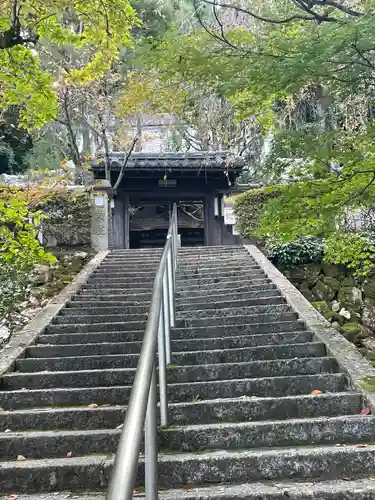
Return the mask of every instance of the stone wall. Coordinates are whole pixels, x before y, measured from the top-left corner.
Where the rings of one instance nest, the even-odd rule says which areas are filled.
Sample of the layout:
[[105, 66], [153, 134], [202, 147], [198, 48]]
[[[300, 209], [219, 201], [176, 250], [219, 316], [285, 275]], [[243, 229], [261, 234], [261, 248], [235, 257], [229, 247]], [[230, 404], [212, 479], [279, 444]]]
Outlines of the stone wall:
[[332, 323], [332, 326], [342, 332], [344, 336], [360, 347], [368, 347], [375, 349], [375, 311], [375, 275], [365, 278], [355, 278], [351, 272], [343, 266], [324, 264], [310, 264], [290, 269], [280, 269], [323, 316]]
[[43, 242], [48, 248], [63, 247], [91, 247], [91, 207], [89, 194], [82, 190], [78, 191], [58, 193], [50, 198], [42, 208], [47, 217], [43, 224], [42, 232]]

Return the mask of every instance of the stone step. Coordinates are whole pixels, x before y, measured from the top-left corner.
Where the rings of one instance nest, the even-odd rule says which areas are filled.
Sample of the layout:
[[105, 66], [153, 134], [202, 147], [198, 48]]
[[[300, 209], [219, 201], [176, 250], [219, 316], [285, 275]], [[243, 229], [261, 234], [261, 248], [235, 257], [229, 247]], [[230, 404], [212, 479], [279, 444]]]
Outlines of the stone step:
[[252, 347], [239, 348], [224, 350], [220, 349], [216, 350], [188, 351], [172, 353], [172, 362], [178, 365], [194, 365], [220, 363], [235, 363], [249, 361], [277, 359], [288, 359], [300, 357], [322, 357], [326, 355], [326, 349], [324, 343], [312, 342], [304, 344], [294, 344], [276, 345]]
[[[172, 332], [172, 338], [177, 339], [192, 338], [201, 337], [236, 336], [244, 334], [258, 334], [301, 331], [304, 327], [302, 322], [296, 320], [296, 315], [292, 313], [288, 315], [286, 320], [280, 320], [276, 323], [273, 321], [259, 323], [242, 321], [244, 322], [223, 324], [223, 322], [209, 326], [186, 326], [184, 321], [181, 327], [179, 324]], [[101, 333], [112, 332], [127, 336], [126, 341], [135, 341], [142, 340], [144, 336], [144, 332], [145, 322], [134, 323], [126, 324], [122, 322], [117, 323], [85, 324], [67, 325], [51, 324], [46, 327], [45, 334], [67, 334], [76, 333], [84, 336], [88, 333]]]
[[[40, 358], [44, 357], [75, 356], [79, 356], [103, 354], [136, 353], [140, 351], [142, 345], [141, 341], [126, 342], [126, 333], [119, 341], [119, 335], [101, 333], [103, 334], [70, 334], [61, 336], [57, 335], [43, 335], [38, 340], [38, 344], [27, 349], [27, 357], [33, 357]], [[185, 350], [189, 351], [198, 350], [228, 349], [246, 347], [254, 347], [262, 345], [274, 345], [311, 342], [313, 339], [313, 334], [308, 331], [295, 332], [275, 334], [269, 334], [247, 335], [218, 338], [205, 338], [174, 340], [171, 343], [172, 352]], [[81, 342], [85, 339], [86, 343], [79, 344], [75, 342]]]
[[[222, 451], [203, 453], [192, 453], [164, 455], [159, 457], [159, 483], [161, 487], [186, 487], [197, 485], [228, 482], [233, 483], [268, 480], [320, 478], [328, 480], [356, 476], [371, 475], [375, 473], [375, 446], [370, 445], [366, 448], [350, 445], [342, 447], [332, 446], [316, 447], [281, 448], [266, 450]], [[138, 477], [138, 485], [142, 484], [142, 470]]]
[[103, 269], [99, 268], [96, 272], [92, 273], [89, 279], [90, 282], [94, 280], [105, 279], [110, 279], [131, 281], [139, 279], [143, 279], [147, 281], [154, 279], [156, 274], [157, 268], [150, 270], [146, 270], [141, 267], [135, 271], [133, 266], [128, 270], [121, 269], [119, 270], [116, 269], [114, 270]]
[[[266, 450], [220, 451], [208, 453], [162, 454], [159, 459], [159, 481], [161, 487], [172, 488], [180, 487], [185, 489], [210, 483], [210, 490], [214, 483], [232, 483], [231, 489], [235, 483], [266, 481], [269, 488], [269, 480], [296, 479], [305, 482], [304, 490], [302, 486], [299, 492], [307, 491], [306, 482], [310, 480], [331, 481], [339, 478], [374, 475], [375, 465], [375, 446], [370, 445], [366, 448], [362, 448], [357, 445], [350, 445], [342, 447], [330, 445], [322, 447], [281, 448]], [[34, 492], [43, 493], [51, 490], [51, 476], [53, 476], [53, 490], [64, 490], [101, 489], [106, 488], [113, 463], [106, 455], [92, 455], [81, 457], [42, 459], [31, 459], [24, 462], [13, 461], [0, 463], [0, 481], [3, 491]], [[141, 462], [137, 480], [137, 486], [143, 486], [143, 467]], [[346, 481], [348, 491], [351, 482]]]
[[178, 276], [177, 279], [177, 286], [187, 286], [212, 284], [224, 282], [233, 282], [237, 280], [251, 281], [255, 279], [266, 279], [265, 273], [260, 269], [250, 270], [240, 271], [235, 273], [225, 272], [219, 273], [215, 275], [210, 273], [210, 277], [201, 276], [199, 275], [186, 278]]
[[178, 280], [183, 280], [200, 279], [213, 277], [230, 276], [236, 277], [241, 276], [248, 274], [264, 273], [258, 265], [247, 265], [242, 268], [238, 266], [234, 267], [226, 265], [215, 267], [202, 269], [194, 268], [190, 270], [183, 269], [178, 272], [177, 277]]
[[236, 307], [236, 303], [234, 307], [218, 308], [214, 307], [212, 303], [210, 308], [199, 310], [200, 309], [190, 310], [179, 310], [177, 313], [177, 320], [189, 319], [192, 320], [215, 317], [215, 318], [222, 317], [248, 316], [259, 315], [266, 313], [272, 316], [292, 311], [291, 307], [282, 300], [280, 304], [280, 298], [270, 298], [271, 304], [267, 304], [240, 306]]
[[260, 298], [262, 299], [272, 297], [281, 297], [281, 293], [278, 289], [268, 288], [264, 290], [246, 291], [241, 291], [232, 293], [232, 291], [228, 290], [224, 293], [219, 293], [208, 295], [202, 295], [191, 298], [187, 296], [185, 297], [177, 297], [176, 300], [177, 305], [185, 307], [186, 306], [190, 307], [199, 306], [202, 304], [210, 304], [218, 302], [220, 303], [229, 301], [231, 302], [251, 300]]
[[[199, 451], [247, 449], [267, 447], [300, 446], [313, 445], [366, 443], [371, 440], [375, 432], [375, 417], [341, 416], [337, 417], [314, 419], [293, 419], [285, 421], [231, 423], [194, 425], [169, 429], [159, 429], [158, 438], [160, 453], [164, 450], [194, 453]], [[73, 457], [91, 454], [115, 453], [122, 429], [102, 429], [80, 430], [31, 431], [18, 433], [5, 433], [0, 436], [0, 459], [14, 460], [20, 454], [30, 459], [53, 458], [63, 458], [71, 453]]]
[[145, 302], [150, 302], [152, 294], [151, 289], [149, 292], [137, 294], [138, 293], [132, 293], [128, 290], [123, 292], [120, 290], [116, 289], [111, 291], [111, 293], [106, 293], [106, 294], [98, 292], [99, 293], [85, 291], [79, 294], [75, 295], [72, 299], [70, 303], [71, 304], [78, 302], [80, 303], [93, 302], [97, 303], [98, 302], [105, 301], [111, 299], [122, 302], [128, 305], [137, 305], [142, 304]]
[[15, 460], [19, 454], [23, 456], [28, 460], [35, 459], [65, 458], [70, 454], [75, 457], [86, 455], [115, 453], [117, 448], [119, 438], [121, 433], [121, 429], [101, 429], [85, 430], [81, 429], [76, 431], [70, 430], [32, 431], [17, 433], [9, 433], [0, 435], [0, 460]]
[[183, 328], [179, 327], [173, 329], [171, 333], [171, 339], [191, 339], [205, 337], [209, 338], [218, 337], [225, 337], [246, 335], [257, 334], [255, 335], [263, 334], [297, 332], [305, 329], [304, 323], [298, 320], [292, 321], [267, 322], [259, 323], [239, 323], [235, 325], [223, 325], [225, 324], [207, 326], [193, 327], [187, 327]]
[[[116, 314], [110, 311], [106, 314], [98, 308], [96, 308], [96, 314], [85, 314], [80, 311], [74, 309], [70, 315], [66, 314], [61, 314], [53, 319], [53, 324], [67, 325], [72, 324], [72, 325], [79, 324], [92, 324], [106, 322], [110, 323], [112, 321], [117, 323], [122, 322], [128, 325], [132, 323], [145, 323], [147, 319], [147, 312], [136, 314]], [[122, 311], [119, 308], [117, 312]], [[70, 313], [67, 308], [67, 313]]]
[[143, 285], [143, 287], [150, 286], [152, 287], [155, 275], [155, 272], [145, 277], [140, 276], [128, 278], [125, 276], [116, 277], [112, 277], [105, 273], [103, 275], [98, 277], [97, 276], [93, 276], [88, 279], [87, 282], [88, 285], [98, 284], [107, 286], [113, 286], [118, 284], [123, 285]]
[[[200, 422], [207, 424], [229, 422], [263, 421], [296, 418], [307, 418], [330, 417], [359, 414], [363, 404], [361, 394], [351, 392], [349, 393], [328, 393], [315, 396], [308, 395], [273, 398], [251, 398], [222, 399], [207, 401], [199, 401], [192, 403], [183, 403], [169, 404], [169, 417], [171, 425], [191, 425]], [[91, 430], [105, 428], [114, 429], [124, 422], [126, 406], [104, 406], [95, 408], [81, 407], [76, 407], [62, 408], [37, 408], [22, 410], [3, 411], [1, 416], [0, 423], [0, 430], [4, 432], [7, 428], [14, 432], [22, 430], [53, 430], [58, 429], [75, 430], [82, 429]]]
[[[209, 399], [247, 397], [281, 397], [287, 395], [299, 395], [308, 394], [317, 389], [323, 392], [341, 392], [347, 389], [347, 380], [343, 374], [319, 374], [317, 375], [306, 375], [258, 378], [227, 380], [169, 384], [168, 389], [170, 402], [190, 402]], [[28, 390], [0, 391], [0, 406], [6, 410], [10, 410], [34, 407], [86, 406], [94, 403], [100, 405], [126, 405], [131, 391], [131, 386], [110, 386], [112, 387], [61, 388]]]
[[220, 298], [221, 296], [226, 295], [251, 294], [251, 295], [263, 292], [272, 291], [277, 291], [279, 292], [275, 285], [271, 284], [269, 280], [264, 280], [246, 285], [242, 285], [242, 281], [238, 283], [233, 284], [233, 287], [223, 288], [218, 287], [194, 288], [191, 290], [176, 290], [176, 300], [178, 301], [183, 300], [187, 302], [211, 300], [216, 300], [216, 297]]
[[178, 309], [179, 313], [184, 312], [190, 311], [195, 314], [195, 311], [210, 310], [224, 309], [224, 310], [241, 308], [260, 305], [260, 306], [265, 305], [266, 306], [284, 304], [286, 303], [285, 299], [279, 295], [273, 297], [267, 295], [263, 297], [250, 298], [239, 300], [227, 298], [227, 300], [218, 300], [214, 302], [204, 302], [182, 303], [178, 304]]
[[[289, 344], [239, 348], [224, 350], [220, 349], [214, 350], [172, 352], [172, 364], [183, 365], [194, 365], [224, 363], [242, 363], [248, 361], [279, 359], [287, 359], [307, 357], [324, 357], [326, 353], [325, 344], [316, 342], [304, 344]], [[139, 354], [131, 354], [105, 354], [79, 357], [33, 358], [20, 359], [16, 361], [16, 369], [21, 372], [88, 370], [98, 370], [122, 368], [133, 368], [137, 366]]]
[[[163, 500], [275, 500], [373, 500], [375, 497], [375, 489], [374, 480], [365, 478], [367, 479], [345, 479], [328, 481], [310, 480], [277, 482], [269, 481], [258, 483], [244, 483], [237, 485], [222, 484], [218, 486], [212, 485], [206, 487], [163, 490], [158, 496]], [[105, 500], [103, 495], [99, 500]], [[29, 500], [40, 500], [33, 498]], [[46, 500], [52, 500], [52, 498], [47, 498]], [[81, 500], [92, 500], [84, 498]], [[45, 499], [41, 495], [41, 500]], [[56, 500], [60, 500], [58, 496]], [[97, 500], [95, 496], [93, 500]]]
[[346, 377], [342, 374], [315, 374], [311, 375], [285, 376], [226, 380], [204, 382], [169, 384], [168, 389], [171, 400], [175, 402], [182, 402], [193, 401], [199, 399], [231, 398], [245, 396], [274, 397], [288, 395], [310, 394], [314, 390], [320, 390], [323, 392], [337, 392], [344, 391], [347, 387], [347, 382]]
[[[120, 301], [113, 300], [109, 301], [102, 301], [99, 305], [95, 302], [91, 303], [69, 303], [66, 308], [61, 310], [60, 315], [64, 317], [76, 316], [96, 315], [100, 314], [107, 315], [125, 314], [138, 319], [139, 314], [141, 319], [144, 314], [148, 313], [150, 307], [150, 303], [145, 303], [141, 305], [134, 306], [134, 305], [129, 306]], [[221, 310], [226, 311], [232, 310], [235, 313], [238, 308], [246, 308], [257, 306], [261, 306], [268, 307], [274, 305], [282, 305], [286, 303], [283, 297], [279, 296], [277, 297], [268, 297], [234, 301], [227, 301], [212, 303], [195, 303], [187, 307], [186, 304], [178, 305], [178, 309], [177, 317], [195, 316], [201, 311], [205, 310], [211, 314], [215, 311]]]
[[237, 315], [225, 316], [220, 309], [216, 312], [219, 313], [212, 316], [208, 314], [202, 317], [194, 318], [189, 317], [182, 319], [178, 318], [176, 321], [176, 328], [203, 326], [209, 324], [212, 326], [246, 324], [261, 322], [290, 321], [297, 319], [297, 314], [293, 312], [288, 312], [287, 306], [274, 306], [266, 311], [253, 311], [253, 315], [249, 310], [249, 314], [238, 313]]
[[207, 291], [213, 292], [216, 290], [221, 290], [226, 289], [237, 290], [238, 288], [247, 289], [251, 287], [255, 289], [264, 289], [263, 287], [271, 283], [269, 279], [265, 277], [259, 277], [255, 278], [245, 278], [238, 280], [234, 280], [220, 281], [216, 283], [207, 283], [185, 284], [182, 282], [177, 282], [176, 290], [178, 294], [182, 292], [182, 293], [187, 292], [189, 296], [194, 295], [194, 292], [198, 292], [199, 294], [203, 294]]
[[136, 315], [144, 315], [148, 313], [150, 306], [150, 302], [146, 302], [141, 305], [129, 305], [121, 301], [111, 300], [108, 301], [108, 296], [106, 301], [101, 301], [99, 305], [97, 302], [72, 302], [66, 305], [68, 306], [60, 311], [60, 316], [75, 316], [90, 315], [94, 313], [99, 314], [118, 314], [116, 313], [126, 314], [130, 316]]
[[[302, 375], [311, 375], [319, 373], [333, 373], [338, 372], [338, 366], [334, 358], [322, 357], [305, 357], [297, 359], [274, 360], [260, 361], [249, 361], [234, 363], [224, 363], [184, 366], [171, 365], [168, 371], [168, 383], [189, 382], [241, 379], [245, 377], [264, 377]], [[38, 389], [44, 389], [58, 387], [104, 387], [118, 385], [132, 385], [135, 374], [135, 368], [120, 368], [86, 369], [81, 367], [68, 371], [18, 372], [2, 376], [1, 390]]]
[[184, 452], [191, 452], [215, 450], [226, 450], [299, 446], [312, 446], [337, 443], [342, 444], [367, 443], [372, 442], [375, 431], [375, 417], [357, 416], [344, 416], [301, 419], [277, 420], [270, 422], [256, 422], [205, 424], [168, 428], [159, 433], [160, 452], [164, 450]]
[[[137, 294], [152, 293], [153, 281], [147, 282], [134, 283], [132, 279], [132, 282], [116, 283], [106, 283], [102, 282], [96, 283], [88, 283], [82, 286], [82, 291], [89, 291], [92, 293], [103, 293], [103, 290], [110, 295], [112, 294], [112, 290], [115, 290], [117, 294], [119, 290], [122, 290], [122, 293], [135, 293]], [[98, 290], [98, 292], [95, 291]]]

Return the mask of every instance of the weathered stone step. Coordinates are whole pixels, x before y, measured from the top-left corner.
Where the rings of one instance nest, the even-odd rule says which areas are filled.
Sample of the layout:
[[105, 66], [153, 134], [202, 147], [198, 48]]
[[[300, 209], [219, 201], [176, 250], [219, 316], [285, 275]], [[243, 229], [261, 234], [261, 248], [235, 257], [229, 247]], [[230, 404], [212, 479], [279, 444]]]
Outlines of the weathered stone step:
[[[136, 341], [126, 342], [126, 334], [119, 335], [114, 333], [107, 334], [104, 333], [100, 334], [70, 334], [61, 336], [57, 335], [42, 335], [38, 340], [38, 344], [29, 348], [26, 356], [39, 358], [46, 357], [75, 356], [101, 354], [134, 353], [140, 352], [142, 341]], [[313, 334], [308, 331], [295, 332], [275, 334], [242, 335], [236, 337], [212, 338], [205, 338], [174, 340], [171, 343], [172, 351], [184, 351], [201, 350], [226, 349], [246, 347], [254, 347], [262, 345], [274, 345], [311, 342], [313, 339]], [[76, 343], [85, 340], [87, 343]]]
[[135, 271], [133, 266], [130, 270], [117, 270], [99, 269], [95, 272], [91, 274], [89, 282], [96, 280], [103, 279], [110, 280], [108, 279], [132, 281], [139, 279], [143, 279], [147, 281], [154, 280], [156, 273], [156, 268], [152, 270], [146, 270], [141, 268]]
[[[339, 393], [325, 393], [315, 396], [308, 395], [290, 396], [274, 398], [263, 398], [255, 397], [228, 399], [206, 400], [187, 403], [177, 403], [169, 405], [169, 416], [171, 425], [191, 425], [199, 422], [208, 423], [261, 421], [296, 418], [329, 417], [359, 414], [363, 406], [362, 398], [360, 394], [352, 392], [348, 393]], [[115, 428], [123, 423], [126, 410], [126, 406], [101, 406], [93, 408], [75, 406], [63, 408], [35, 408], [31, 409], [6, 411], [2, 412], [0, 422], [0, 430], [4, 432], [7, 428], [13, 431], [24, 430], [47, 430], [64, 429], [71, 430], [86, 429]]]
[[73, 325], [51, 324], [46, 327], [45, 332], [50, 334], [59, 333], [59, 334], [64, 333], [68, 334], [71, 333], [79, 333], [83, 334], [92, 332], [122, 332], [123, 334], [127, 333], [129, 335], [128, 340], [138, 340], [143, 339], [146, 322], [136, 322], [126, 323], [122, 322], [114, 323], [108, 322], [110, 323], [77, 324]]
[[28, 460], [37, 459], [66, 458], [70, 452], [74, 457], [85, 455], [115, 453], [117, 448], [119, 438], [121, 431], [120, 429], [102, 429], [84, 430], [83, 429], [76, 431], [63, 430], [45, 431], [31, 431], [19, 433], [9, 433], [0, 435], [0, 460], [15, 460], [19, 454], [23, 456]]
[[280, 303], [280, 298], [272, 298], [270, 304], [253, 305], [233, 307], [219, 308], [213, 307], [215, 304], [210, 304], [211, 308], [199, 310], [198, 309], [192, 310], [179, 310], [177, 314], [178, 320], [189, 319], [199, 319], [215, 317], [251, 316], [266, 313], [270, 314], [270, 316], [285, 313], [292, 311], [291, 307], [283, 301]]
[[[234, 398], [246, 396], [271, 397], [281, 397], [286, 394], [295, 395], [310, 394], [312, 390], [318, 389], [324, 392], [341, 392], [347, 389], [347, 380], [343, 374], [322, 374], [317, 375], [306, 375], [228, 380], [168, 384], [169, 397], [171, 402], [191, 402], [200, 399]], [[17, 409], [35, 407], [72, 406], [93, 404], [126, 405], [131, 391], [131, 386], [110, 386], [112, 387], [64, 388], [5, 391], [0, 391], [0, 406], [5, 409]]]
[[150, 303], [146, 302], [140, 305], [129, 305], [121, 301], [109, 300], [107, 296], [107, 301], [101, 301], [99, 305], [97, 302], [72, 302], [68, 304], [66, 308], [62, 309], [60, 313], [63, 316], [74, 316], [89, 315], [94, 313], [99, 314], [103, 313], [108, 314], [117, 314], [115, 313], [127, 314], [131, 316], [136, 315], [143, 315], [149, 312]]
[[326, 355], [326, 349], [324, 343], [312, 342], [304, 344], [294, 344], [276, 345], [252, 347], [239, 348], [224, 350], [220, 349], [216, 350], [211, 350], [175, 352], [172, 353], [172, 357], [173, 363], [183, 365], [194, 365], [218, 363], [236, 363], [249, 361], [277, 359], [288, 359], [300, 357], [322, 357]]
[[[180, 365], [195, 365], [221, 363], [239, 363], [249, 361], [275, 359], [289, 359], [299, 357], [322, 357], [327, 354], [324, 343], [312, 342], [305, 344], [289, 344], [239, 348], [224, 350], [221, 349], [215, 350], [172, 352], [172, 363]], [[122, 368], [133, 368], [137, 366], [139, 354], [131, 354], [103, 354], [99, 355], [76, 357], [36, 358], [20, 359], [16, 361], [16, 367], [19, 372], [59, 371], [82, 370], [98, 370]]]
[[[69, 309], [66, 309], [66, 314], [61, 314], [52, 320], [54, 325], [64, 325], [87, 324], [108, 322], [109, 324], [112, 320], [115, 323], [123, 322], [128, 324], [133, 323], [141, 323], [146, 321], [147, 317], [147, 312], [135, 314], [116, 314], [110, 311], [107, 314], [98, 307], [95, 314], [88, 313], [88, 314], [81, 313], [79, 309], [74, 309], [69, 312]], [[120, 307], [117, 312], [121, 311]]]
[[143, 285], [143, 287], [152, 286], [154, 280], [155, 274], [153, 273], [143, 277], [139, 275], [137, 277], [133, 277], [129, 278], [125, 276], [113, 277], [109, 276], [107, 273], [103, 273], [103, 275], [98, 277], [96, 276], [90, 277], [87, 282], [88, 285], [97, 284], [113, 286], [117, 284], [124, 285]]
[[277, 297], [281, 297], [281, 294], [279, 290], [270, 288], [264, 290], [246, 291], [234, 292], [227, 290], [223, 293], [216, 293], [216, 294], [196, 296], [192, 298], [188, 297], [177, 297], [176, 302], [178, 306], [187, 306], [192, 307], [195, 305], [205, 304], [228, 301], [249, 300], [260, 298]]
[[266, 295], [267, 296], [254, 298], [240, 299], [239, 300], [227, 298], [227, 300], [218, 299], [217, 301], [213, 302], [205, 302], [183, 303], [178, 304], [178, 312], [184, 312], [191, 311], [193, 314], [195, 311], [208, 310], [206, 309], [213, 310], [222, 309], [226, 310], [260, 305], [264, 305], [266, 306], [284, 304], [286, 303], [285, 299], [279, 295], [274, 297]]
[[139, 354], [122, 354], [89, 356], [79, 357], [67, 357], [45, 358], [32, 358], [20, 359], [16, 361], [16, 368], [20, 373], [25, 372], [32, 373], [45, 371], [54, 372], [64, 372], [80, 370], [100, 370], [122, 368], [135, 368], [138, 362]]
[[[185, 284], [182, 282], [177, 282], [177, 293], [184, 293], [188, 292], [189, 296], [193, 295], [195, 291], [201, 293], [199, 294], [204, 294], [206, 290], [212, 291], [216, 290], [229, 289], [235, 290], [239, 288], [246, 289], [252, 287], [260, 289], [266, 285], [271, 283], [270, 279], [261, 276], [261, 277], [248, 278], [248, 277], [242, 279], [236, 280], [230, 280], [204, 284], [204, 283], [189, 284]], [[213, 289], [213, 284], [215, 286]]]
[[168, 390], [172, 401], [177, 402], [185, 402], [200, 399], [232, 398], [244, 396], [275, 397], [287, 394], [291, 395], [308, 394], [317, 389], [323, 392], [339, 392], [347, 389], [347, 382], [346, 377], [342, 374], [317, 374], [313, 375], [307, 375], [255, 378], [202, 382], [174, 384], [169, 384]]
[[255, 269], [251, 271], [247, 270], [234, 273], [228, 272], [223, 272], [215, 275], [211, 274], [207, 277], [201, 276], [199, 275], [186, 278], [178, 276], [177, 281], [177, 286], [179, 287], [183, 286], [184, 288], [186, 287], [219, 283], [226, 282], [233, 282], [239, 279], [246, 281], [250, 281], [257, 279], [266, 279], [265, 273], [260, 269]]
[[214, 278], [223, 276], [228, 277], [230, 276], [235, 277], [254, 274], [263, 273], [260, 267], [256, 265], [248, 265], [242, 268], [238, 266], [234, 267], [226, 265], [224, 266], [220, 266], [213, 268], [200, 269], [184, 270], [179, 271], [177, 277], [178, 280], [184, 280], [201, 279], [213, 277]]
[[[148, 293], [152, 292], [153, 280], [146, 282], [134, 283], [132, 279], [132, 282], [116, 283], [106, 283], [102, 282], [96, 283], [88, 283], [82, 286], [82, 291], [89, 291], [92, 293], [103, 293], [103, 291], [108, 292], [108, 294], [112, 294], [112, 290], [121, 290], [126, 293], [135, 293], [139, 294]], [[98, 290], [98, 292], [95, 291]]]
[[[197, 425], [167, 429], [160, 429], [158, 434], [159, 450], [190, 452], [217, 450], [251, 449], [252, 448], [313, 445], [340, 443], [353, 444], [365, 443], [371, 440], [375, 431], [375, 417], [346, 416], [320, 419], [296, 419], [287, 421], [232, 423]], [[70, 453], [74, 456], [102, 453], [112, 453], [116, 452], [121, 429], [102, 429], [82, 430], [31, 431], [18, 433], [8, 433], [0, 435], [0, 459], [14, 460], [20, 454], [30, 459], [51, 458], [64, 458]]]
[[159, 435], [161, 450], [189, 452], [216, 450], [228, 450], [256, 448], [270, 448], [275, 447], [319, 445], [338, 443], [343, 444], [365, 443], [372, 442], [375, 431], [375, 417], [359, 416], [345, 416], [302, 419], [278, 420], [270, 422], [248, 422], [240, 423], [202, 424], [166, 429]]
[[[355, 445], [340, 447], [334, 446], [287, 448], [282, 448], [267, 450], [223, 451], [195, 454], [176, 454], [159, 456], [159, 484], [163, 487], [187, 487], [191, 485], [196, 485], [228, 482], [232, 483], [268, 480], [319, 478], [320, 480], [369, 475], [375, 474], [375, 446], [370, 445], [366, 448], [361, 448]], [[138, 485], [142, 484], [142, 471], [140, 471]]]
[[[179, 318], [176, 321], [176, 328], [203, 326], [209, 324], [212, 326], [244, 324], [248, 324], [260, 322], [291, 321], [297, 319], [297, 314], [293, 312], [288, 312], [287, 306], [274, 306], [266, 311], [255, 311], [244, 314], [238, 310], [239, 314], [227, 316], [223, 314], [222, 310], [217, 310], [218, 314], [210, 315], [208, 314], [202, 317], [195, 318], [193, 317], [187, 317], [183, 319]], [[238, 312], [235, 309], [234, 312]]]
[[[199, 325], [195, 326], [186, 326], [186, 322], [183, 322], [176, 328], [172, 331], [172, 338], [177, 339], [202, 337], [235, 336], [244, 334], [273, 333], [282, 332], [301, 331], [304, 327], [302, 322], [296, 320], [295, 314], [290, 313], [285, 320], [280, 319], [276, 324], [274, 321], [258, 323], [250, 321], [246, 322], [246, 317], [243, 322], [223, 324], [222, 320], [211, 326]], [[145, 322], [139, 322], [125, 323], [121, 322], [111, 323], [78, 324], [72, 325], [51, 324], [45, 328], [45, 334], [65, 334], [78, 333], [84, 336], [88, 333], [94, 333], [117, 332], [122, 335], [127, 335], [126, 341], [135, 341], [143, 339], [144, 333]]]
[[[245, 483], [237, 485], [222, 484], [218, 486], [212, 485], [208, 487], [162, 490], [158, 496], [163, 500], [275, 500], [373, 500], [375, 497], [375, 487], [373, 479], [364, 479], [350, 480], [316, 481], [312, 482], [307, 480], [301, 482], [295, 481], [290, 481], [276, 482], [268, 481], [260, 483]], [[93, 500], [105, 500], [103, 498], [97, 499], [95, 496]], [[52, 500], [51, 497], [46, 500]], [[83, 498], [82, 500], [91, 500]]]
[[36, 407], [48, 407], [87, 406], [91, 404], [106, 405], [126, 405], [131, 391], [131, 386], [114, 386], [110, 387], [103, 387], [97, 388], [93, 387], [85, 388], [64, 388], [44, 389], [28, 390], [0, 391], [0, 406], [6, 410], [21, 409]]
[[71, 301], [70, 304], [77, 302], [83, 303], [86, 302], [98, 302], [105, 301], [112, 298], [113, 300], [120, 301], [128, 305], [137, 305], [141, 304], [145, 302], [150, 302], [152, 294], [151, 290], [145, 293], [132, 293], [129, 290], [123, 291], [116, 289], [107, 294], [99, 293], [84, 291], [81, 293], [74, 296]]
[[233, 284], [233, 287], [222, 288], [218, 287], [213, 287], [199, 288], [195, 287], [191, 290], [176, 290], [176, 300], [184, 300], [188, 302], [199, 301], [208, 299], [211, 300], [216, 300], [216, 297], [219, 297], [223, 295], [241, 294], [246, 293], [251, 294], [273, 290], [278, 291], [275, 285], [270, 282], [270, 280], [266, 279], [243, 285], [241, 281]]
[[[171, 383], [204, 381], [241, 379], [246, 378], [301, 375], [310, 375], [320, 373], [334, 373], [338, 371], [338, 366], [334, 358], [322, 357], [304, 357], [297, 359], [259, 361], [250, 361], [234, 363], [206, 364], [202, 365], [180, 366], [172, 365], [168, 372], [168, 382]], [[104, 387], [118, 385], [132, 385], [135, 374], [135, 368], [110, 368], [92, 369], [78, 368], [70, 371], [18, 372], [3, 376], [1, 386], [2, 390], [37, 389], [44, 389], [58, 387]]]
[[112, 463], [105, 454], [103, 455], [93, 455], [82, 457], [61, 458], [34, 460], [2, 462], [0, 468], [0, 482], [2, 491], [9, 493], [42, 493], [54, 491], [77, 490], [97, 490], [105, 488], [108, 483], [109, 467]]
[[218, 325], [194, 327], [178, 327], [172, 330], [171, 335], [172, 339], [191, 339], [205, 337], [209, 338], [216, 337], [224, 337], [246, 335], [257, 334], [284, 333], [301, 331], [305, 329], [304, 323], [295, 319], [291, 321], [268, 322], [256, 323], [239, 323], [235, 325], [226, 325], [222, 324]]

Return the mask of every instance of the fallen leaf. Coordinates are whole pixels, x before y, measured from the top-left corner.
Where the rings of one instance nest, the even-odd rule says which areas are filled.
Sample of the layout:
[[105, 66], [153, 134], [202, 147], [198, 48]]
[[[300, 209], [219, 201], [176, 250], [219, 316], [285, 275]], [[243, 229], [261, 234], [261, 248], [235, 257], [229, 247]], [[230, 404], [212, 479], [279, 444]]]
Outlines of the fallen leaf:
[[0, 412], [5, 412], [5, 409], [1, 407], [0, 408]]
[[123, 428], [123, 424], [120, 424], [120, 425], [115, 428], [117, 429], [122, 429]]
[[17, 457], [17, 461], [24, 461], [27, 459], [22, 455], [18, 455]]
[[352, 481], [352, 478], [350, 477], [344, 477], [343, 480], [348, 481]]
[[371, 414], [371, 408], [363, 408], [360, 412], [361, 415], [367, 415]]
[[71, 452], [70, 450], [67, 454], [67, 458], [68, 456], [69, 458], [73, 456], [72, 450]]
[[367, 448], [368, 446], [368, 444], [358, 444], [357, 447], [360, 448]]
[[19, 500], [19, 496], [15, 494], [11, 494], [11, 495], [6, 496], [4, 500]]
[[93, 408], [98, 408], [98, 404], [94, 403], [93, 403], [89, 405], [88, 404], [88, 408], [95, 409]]
[[320, 390], [316, 390], [318, 389], [314, 390], [311, 392], [311, 395], [317, 395], [322, 394], [322, 391]]
[[12, 432], [11, 429], [4, 429], [6, 430], [3, 432], [8, 433]]
[[369, 477], [368, 479], [371, 481], [375, 481], [375, 477]]

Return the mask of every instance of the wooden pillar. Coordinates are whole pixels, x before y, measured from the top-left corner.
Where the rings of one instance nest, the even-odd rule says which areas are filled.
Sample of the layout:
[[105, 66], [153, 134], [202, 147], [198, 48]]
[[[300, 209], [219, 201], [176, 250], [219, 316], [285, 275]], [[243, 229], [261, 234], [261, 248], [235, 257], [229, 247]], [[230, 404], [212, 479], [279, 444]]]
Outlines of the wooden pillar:
[[124, 231], [124, 245], [125, 249], [129, 249], [130, 247], [130, 223], [129, 196], [125, 194], [124, 201], [124, 225], [123, 223]]
[[124, 224], [125, 204], [125, 200], [124, 196], [120, 194], [115, 198], [113, 226], [114, 234], [114, 249], [121, 249], [125, 248], [125, 228]]
[[209, 194], [205, 196], [204, 203], [204, 220], [205, 242], [205, 246], [213, 246], [217, 244], [216, 241], [215, 220], [214, 215], [214, 194]]

